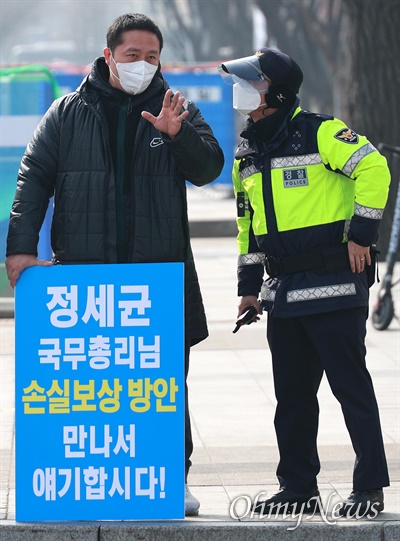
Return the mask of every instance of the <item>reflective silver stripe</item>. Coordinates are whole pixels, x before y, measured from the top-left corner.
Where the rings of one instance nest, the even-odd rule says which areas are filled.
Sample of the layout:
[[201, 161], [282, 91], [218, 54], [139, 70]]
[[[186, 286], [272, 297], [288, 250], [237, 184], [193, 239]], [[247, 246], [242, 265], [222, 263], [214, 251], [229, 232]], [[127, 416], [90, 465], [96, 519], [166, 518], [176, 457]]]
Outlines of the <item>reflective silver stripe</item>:
[[379, 209], [371, 208], [360, 205], [356, 203], [355, 205], [354, 214], [360, 216], [372, 219], [378, 220], [382, 219], [384, 210], [383, 209]]
[[243, 254], [239, 255], [238, 260], [238, 266], [248, 265], [255, 264], [264, 264], [265, 255], [261, 252], [262, 253], [255, 253]]
[[253, 165], [255, 164], [253, 164], [246, 167], [241, 171], [239, 171], [239, 174], [240, 180], [243, 180], [249, 177], [254, 174], [258, 173], [260, 171]]
[[350, 225], [351, 221], [349, 220], [345, 220], [344, 227], [344, 231], [345, 235], [347, 235], [350, 229]]
[[262, 284], [260, 295], [261, 299], [267, 301], [274, 302], [276, 294], [276, 292], [275, 290], [271, 290], [265, 283]]
[[342, 169], [343, 173], [347, 175], [347, 176], [351, 176], [360, 161], [367, 155], [377, 150], [371, 143], [367, 143], [367, 144], [357, 150], [350, 158], [346, 163]]
[[342, 284], [323, 286], [290, 291], [287, 294], [287, 301], [288, 303], [334, 297], [352, 295], [356, 295], [356, 288], [354, 283], [350, 283], [346, 284]]
[[292, 167], [305, 166], [319, 164], [323, 164], [321, 157], [319, 153], [314, 153], [312, 154], [295, 156], [279, 157], [271, 159], [271, 169], [275, 169], [287, 167]]

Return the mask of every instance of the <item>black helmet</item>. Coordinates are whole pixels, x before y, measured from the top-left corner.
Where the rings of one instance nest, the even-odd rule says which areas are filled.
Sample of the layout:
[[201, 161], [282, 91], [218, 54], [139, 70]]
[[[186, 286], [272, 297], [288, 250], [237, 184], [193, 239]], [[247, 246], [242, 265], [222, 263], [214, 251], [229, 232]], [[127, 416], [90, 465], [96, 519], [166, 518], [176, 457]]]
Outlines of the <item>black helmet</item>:
[[279, 51], [268, 48], [260, 48], [254, 55], [238, 59], [225, 62], [220, 65], [220, 71], [233, 75], [248, 81], [268, 81], [269, 85], [269, 89], [266, 95], [266, 102], [271, 107], [282, 107], [289, 102], [293, 102], [296, 95], [298, 93], [303, 80], [303, 75], [302, 71], [296, 62], [287, 55]]

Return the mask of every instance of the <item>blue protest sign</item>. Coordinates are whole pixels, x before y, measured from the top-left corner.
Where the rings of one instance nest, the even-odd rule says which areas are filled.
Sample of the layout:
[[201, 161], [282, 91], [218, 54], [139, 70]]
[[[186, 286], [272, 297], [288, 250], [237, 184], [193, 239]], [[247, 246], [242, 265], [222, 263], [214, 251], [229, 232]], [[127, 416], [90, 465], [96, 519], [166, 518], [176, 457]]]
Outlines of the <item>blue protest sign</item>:
[[16, 521], [177, 519], [184, 517], [184, 366], [183, 263], [164, 263], [158, 264], [81, 265], [34, 267], [25, 270], [17, 282], [15, 298], [16, 354]]

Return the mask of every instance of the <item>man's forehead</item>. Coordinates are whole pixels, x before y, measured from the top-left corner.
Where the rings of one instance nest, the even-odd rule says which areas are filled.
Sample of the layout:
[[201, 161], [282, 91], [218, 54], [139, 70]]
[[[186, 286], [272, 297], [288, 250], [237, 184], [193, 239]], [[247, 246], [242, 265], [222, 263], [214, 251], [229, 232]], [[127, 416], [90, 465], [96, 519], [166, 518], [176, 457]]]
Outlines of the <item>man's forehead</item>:
[[149, 47], [155, 52], [160, 52], [160, 44], [157, 35], [152, 32], [145, 30], [140, 30], [136, 29], [134, 30], [129, 30], [125, 31], [122, 35], [122, 43], [119, 45], [123, 47], [129, 47], [138, 50]]

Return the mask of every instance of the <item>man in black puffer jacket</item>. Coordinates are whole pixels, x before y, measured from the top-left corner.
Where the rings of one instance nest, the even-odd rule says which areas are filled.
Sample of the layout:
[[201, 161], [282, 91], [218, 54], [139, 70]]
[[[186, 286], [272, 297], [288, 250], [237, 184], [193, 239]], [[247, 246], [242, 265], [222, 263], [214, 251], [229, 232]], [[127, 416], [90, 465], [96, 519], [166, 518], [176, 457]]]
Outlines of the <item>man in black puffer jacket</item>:
[[[109, 28], [104, 56], [96, 59], [89, 74], [77, 91], [55, 101], [40, 123], [28, 145], [19, 170], [17, 190], [11, 213], [7, 247], [6, 271], [13, 288], [23, 269], [30, 266], [53, 264], [37, 259], [38, 236], [50, 199], [54, 194], [54, 211], [51, 234], [53, 263], [68, 264], [185, 262], [185, 372], [188, 373], [190, 347], [208, 336], [205, 314], [190, 243], [185, 180], [200, 187], [218, 178], [224, 163], [223, 153], [210, 128], [195, 105], [170, 89], [160, 70], [160, 54], [163, 44], [162, 34], [153, 21], [141, 14], [127, 14], [117, 18]], [[191, 464], [190, 457], [193, 449], [186, 393], [185, 445], [186, 477]], [[198, 514], [199, 503], [186, 488], [186, 514]]]

